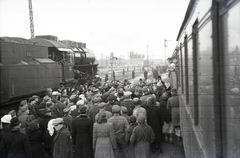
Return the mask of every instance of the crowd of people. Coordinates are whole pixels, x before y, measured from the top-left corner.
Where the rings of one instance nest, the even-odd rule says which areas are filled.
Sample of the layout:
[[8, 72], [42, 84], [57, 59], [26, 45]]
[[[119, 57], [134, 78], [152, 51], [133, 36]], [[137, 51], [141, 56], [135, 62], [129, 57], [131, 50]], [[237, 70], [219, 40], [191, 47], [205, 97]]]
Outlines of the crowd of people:
[[21, 101], [18, 111], [12, 110], [6, 113], [1, 119], [0, 155], [5, 158], [9, 157], [14, 158], [75, 158], [111, 158], [113, 157], [146, 158], [150, 157], [151, 152], [163, 152], [161, 144], [163, 142], [173, 143], [173, 134], [176, 134], [179, 141], [181, 141], [179, 106], [177, 89], [173, 88], [169, 84], [165, 84], [160, 77], [155, 82], [149, 83], [141, 79], [137, 82], [131, 83], [126, 80], [123, 82], [103, 82], [100, 80], [93, 81], [91, 85], [81, 85], [75, 88], [67, 86], [63, 86], [54, 92], [50, 87], [46, 91], [46, 95], [42, 98], [35, 95], [28, 99]]

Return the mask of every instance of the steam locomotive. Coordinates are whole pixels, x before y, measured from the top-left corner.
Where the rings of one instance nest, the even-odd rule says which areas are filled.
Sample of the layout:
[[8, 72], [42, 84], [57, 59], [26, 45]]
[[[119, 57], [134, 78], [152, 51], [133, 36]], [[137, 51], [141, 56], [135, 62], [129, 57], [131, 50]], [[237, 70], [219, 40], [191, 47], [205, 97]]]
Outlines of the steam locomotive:
[[75, 82], [82, 82], [81, 84], [94, 77], [97, 73], [98, 64], [95, 63], [95, 56], [92, 50], [87, 49], [85, 43], [70, 41], [71, 40], [58, 41], [56, 36], [37, 36], [33, 39], [27, 39], [12, 37], [0, 37], [0, 49], [1, 89], [1, 105], [6, 105], [17, 100], [37, 94], [43, 94], [47, 88], [57, 89], [60, 84]]
[[240, 154], [240, 77], [240, 21], [240, 0], [191, 0], [185, 15], [181, 28], [177, 37], [178, 45], [175, 52], [173, 53], [173, 57], [178, 59], [178, 65], [179, 69], [178, 78], [178, 83], [180, 103], [181, 128], [186, 158], [221, 158], [237, 158]]

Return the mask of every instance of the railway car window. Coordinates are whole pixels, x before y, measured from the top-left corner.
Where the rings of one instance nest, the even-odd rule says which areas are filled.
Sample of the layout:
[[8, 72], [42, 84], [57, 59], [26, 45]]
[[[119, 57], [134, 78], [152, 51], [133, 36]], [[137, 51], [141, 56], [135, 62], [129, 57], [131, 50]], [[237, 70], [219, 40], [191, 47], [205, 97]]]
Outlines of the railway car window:
[[179, 65], [179, 70], [180, 68], [179, 77], [180, 81], [179, 82], [182, 92], [184, 95], [184, 91], [183, 76], [183, 57], [182, 46], [182, 42], [180, 45], [180, 49], [179, 56], [180, 54]]
[[187, 51], [188, 57], [188, 69], [187, 67], [188, 71], [188, 89], [189, 95], [188, 93], [189, 98], [188, 107], [191, 114], [194, 114], [194, 90], [193, 92], [194, 88], [194, 86], [193, 82], [194, 84], [193, 68], [193, 40], [191, 35], [188, 40], [188, 53]]
[[204, 131], [208, 130], [211, 123], [210, 121], [206, 121], [214, 117], [214, 103], [213, 96], [214, 98], [213, 89], [213, 62], [212, 57], [213, 59], [212, 42], [212, 21], [210, 21], [204, 25], [202, 25], [202, 28], [199, 28], [198, 33], [198, 40], [199, 38], [198, 47], [199, 52], [198, 54], [198, 58], [196, 59], [198, 63], [198, 84], [199, 84], [198, 88], [199, 96], [198, 94], [199, 108], [199, 127]]
[[198, 98], [198, 21], [197, 19], [193, 26], [193, 76], [194, 88], [193, 92], [194, 90], [194, 121], [195, 125], [198, 125], [199, 117]]
[[223, 40], [224, 45], [223, 58], [224, 62], [223, 66], [224, 78], [224, 85], [223, 83], [224, 89], [223, 95], [224, 97], [223, 112], [222, 117], [223, 115], [223, 138], [224, 144], [223, 148], [225, 157], [239, 157], [240, 137], [240, 131], [239, 133], [240, 125], [240, 2], [238, 1], [230, 10], [221, 17], [223, 22], [223, 36], [224, 42]]
[[187, 36], [185, 36], [184, 43], [184, 55], [185, 53], [184, 58], [184, 66], [185, 72], [184, 76], [185, 78], [184, 77], [185, 81], [186, 96], [186, 104], [190, 103], [189, 102], [189, 94], [188, 83], [189, 85], [188, 78], [188, 49]]

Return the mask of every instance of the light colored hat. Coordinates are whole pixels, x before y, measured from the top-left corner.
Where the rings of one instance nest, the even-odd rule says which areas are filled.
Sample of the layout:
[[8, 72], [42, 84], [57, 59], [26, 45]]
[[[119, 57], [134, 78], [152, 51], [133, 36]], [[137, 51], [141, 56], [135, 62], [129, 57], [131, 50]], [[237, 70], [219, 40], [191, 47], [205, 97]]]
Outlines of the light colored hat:
[[72, 111], [78, 108], [77, 107], [76, 105], [72, 105], [71, 107], [70, 105], [70, 110]]
[[52, 124], [53, 126], [57, 125], [61, 123], [63, 123], [63, 118], [55, 118], [57, 119], [53, 120]]
[[98, 104], [98, 107], [102, 109], [103, 108], [106, 106], [106, 103], [102, 102]]
[[141, 113], [140, 113], [137, 119], [138, 123], [140, 124], [144, 124], [146, 119], [146, 117]]
[[68, 108], [64, 108], [63, 111], [65, 113], [67, 113], [72, 109]]
[[76, 103], [77, 105], [78, 106], [84, 105], [84, 100], [80, 100]]
[[69, 99], [71, 100], [72, 99], [76, 98], [76, 95], [71, 95]]
[[148, 93], [148, 88], [147, 87], [143, 87], [142, 90], [142, 92], [146, 93], [147, 91]]
[[48, 92], [52, 92], [53, 91], [52, 88], [47, 88], [46, 91]]
[[23, 100], [20, 102], [20, 106], [28, 105], [27, 104], [27, 100]]
[[4, 123], [10, 123], [8, 124], [12, 123], [10, 122], [12, 118], [12, 116], [10, 114], [6, 114], [8, 115], [4, 115], [1, 119], [1, 122]]
[[99, 97], [97, 97], [93, 99], [94, 104], [95, 103], [98, 103], [102, 101], [103, 100]]
[[128, 96], [132, 95], [132, 92], [128, 91], [126, 91], [125, 93], [124, 91], [124, 96]]
[[62, 94], [61, 93], [57, 91], [53, 91], [52, 94], [53, 96], [57, 96]]
[[84, 94], [80, 94], [79, 97], [80, 98], [85, 98], [85, 95]]
[[122, 106], [121, 105], [121, 110], [123, 113], [127, 113], [128, 111], [126, 107]]
[[118, 105], [114, 105], [112, 108], [112, 112], [115, 113], [117, 113], [121, 111], [121, 107]]
[[44, 101], [48, 101], [52, 99], [48, 96], [44, 96], [43, 99]]

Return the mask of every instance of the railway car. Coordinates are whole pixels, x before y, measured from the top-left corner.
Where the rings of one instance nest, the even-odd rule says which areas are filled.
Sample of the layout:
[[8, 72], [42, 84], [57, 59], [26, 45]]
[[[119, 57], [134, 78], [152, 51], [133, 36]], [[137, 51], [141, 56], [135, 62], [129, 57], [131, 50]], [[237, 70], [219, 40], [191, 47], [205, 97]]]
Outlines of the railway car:
[[63, 42], [57, 41], [57, 36], [37, 36], [36, 38], [27, 40], [22, 38], [4, 37], [0, 37], [0, 55], [1, 82], [1, 106], [7, 105], [29, 97], [35, 94], [40, 95], [44, 94], [46, 89], [50, 87], [54, 89], [58, 88], [60, 84], [72, 82], [76, 82], [82, 78], [90, 78], [96, 75], [97, 71], [97, 64], [95, 64], [95, 57], [93, 52], [89, 52], [87, 48], [80, 47], [74, 48], [69, 45]]
[[211, 158], [223, 157], [230, 158], [238, 158], [240, 155], [240, 92], [239, 94], [240, 85], [240, 0], [191, 0], [185, 15], [185, 17], [179, 31], [177, 38], [178, 43], [177, 48], [179, 50], [172, 55], [178, 59], [179, 75], [178, 85], [179, 87], [180, 105], [181, 127], [185, 152], [187, 158], [196, 158], [200, 157]]

